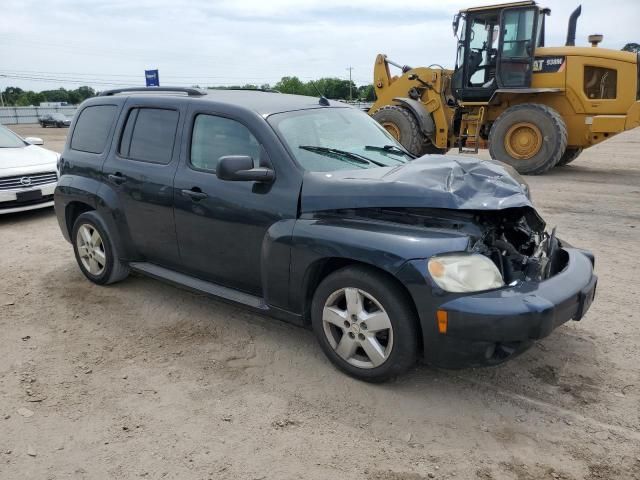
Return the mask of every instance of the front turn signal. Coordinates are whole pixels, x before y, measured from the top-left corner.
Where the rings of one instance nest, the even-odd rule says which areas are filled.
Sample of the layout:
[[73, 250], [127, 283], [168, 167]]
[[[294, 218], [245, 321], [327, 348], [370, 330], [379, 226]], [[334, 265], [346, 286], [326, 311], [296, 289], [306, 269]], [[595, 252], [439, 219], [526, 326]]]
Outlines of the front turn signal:
[[438, 330], [440, 334], [445, 334], [447, 333], [448, 325], [448, 312], [444, 310], [437, 310], [437, 318]]

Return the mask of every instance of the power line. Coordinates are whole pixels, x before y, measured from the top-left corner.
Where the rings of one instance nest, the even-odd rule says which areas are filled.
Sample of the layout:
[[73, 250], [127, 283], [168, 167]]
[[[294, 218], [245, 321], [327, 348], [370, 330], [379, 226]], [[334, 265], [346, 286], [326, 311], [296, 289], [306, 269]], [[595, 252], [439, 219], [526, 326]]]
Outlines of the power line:
[[[99, 87], [119, 87], [130, 86], [143, 83], [143, 76], [130, 74], [96, 74], [76, 72], [53, 72], [26, 70], [0, 70], [0, 77], [10, 79], [36, 82], [61, 84], [68, 83], [80, 85], [93, 85]], [[176, 86], [191, 86], [201, 84], [206, 86], [217, 87], [234, 86], [249, 83], [260, 78], [265, 80], [269, 77], [237, 77], [233, 77], [194, 75], [163, 75], [164, 79]], [[351, 100], [353, 83], [352, 72], [355, 68], [351, 66], [347, 68], [349, 72], [350, 98]], [[319, 77], [300, 76], [301, 79], [315, 79]], [[218, 79], [227, 81], [218, 81], [208, 82], [207, 78], [213, 80]], [[370, 82], [361, 82], [365, 84]]]

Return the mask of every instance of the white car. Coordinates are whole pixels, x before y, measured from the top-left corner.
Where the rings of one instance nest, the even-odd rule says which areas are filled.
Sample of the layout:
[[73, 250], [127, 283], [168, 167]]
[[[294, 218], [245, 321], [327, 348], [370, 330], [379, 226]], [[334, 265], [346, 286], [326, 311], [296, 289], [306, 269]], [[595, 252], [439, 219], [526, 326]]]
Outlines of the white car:
[[43, 140], [35, 137], [22, 138], [7, 128], [0, 125], [0, 214], [24, 211], [53, 206], [53, 194], [58, 178], [57, 166], [60, 154], [37, 146], [43, 144]]

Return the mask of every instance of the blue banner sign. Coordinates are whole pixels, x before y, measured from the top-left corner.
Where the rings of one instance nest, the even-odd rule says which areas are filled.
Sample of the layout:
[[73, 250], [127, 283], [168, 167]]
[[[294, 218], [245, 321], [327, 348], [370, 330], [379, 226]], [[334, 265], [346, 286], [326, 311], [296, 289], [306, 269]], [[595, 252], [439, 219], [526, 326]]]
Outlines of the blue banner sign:
[[159, 87], [159, 72], [156, 68], [155, 70], [145, 70], [145, 74], [146, 84], [147, 87]]

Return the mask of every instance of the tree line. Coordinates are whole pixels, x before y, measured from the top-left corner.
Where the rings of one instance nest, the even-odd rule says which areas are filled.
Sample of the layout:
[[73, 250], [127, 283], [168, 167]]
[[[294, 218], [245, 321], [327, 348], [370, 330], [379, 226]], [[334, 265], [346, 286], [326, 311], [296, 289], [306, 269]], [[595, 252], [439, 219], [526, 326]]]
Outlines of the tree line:
[[76, 105], [88, 98], [96, 95], [96, 91], [92, 88], [88, 86], [82, 86], [73, 90], [69, 90], [62, 88], [37, 92], [24, 90], [18, 87], [8, 87], [1, 93], [5, 106], [37, 106], [43, 102], [65, 102], [71, 105]]
[[354, 82], [337, 78], [322, 78], [305, 82], [301, 80], [296, 76], [285, 76], [273, 85], [267, 84], [258, 85], [252, 84], [239, 85], [224, 87], [212, 87], [218, 89], [254, 89], [275, 90], [281, 93], [293, 94], [311, 96], [317, 97], [322, 95], [329, 99], [340, 100], [344, 100], [375, 101], [375, 96], [373, 84], [356, 86]]
[[[274, 84], [249, 84], [230, 86], [222, 86], [204, 87], [208, 89], [255, 89], [276, 90], [283, 93], [313, 96], [323, 95], [329, 99], [346, 100], [374, 101], [375, 97], [373, 85], [356, 86], [354, 82], [337, 78], [321, 78], [317, 80], [304, 82], [295, 76], [286, 76]], [[88, 98], [100, 93], [89, 86], [82, 86], [76, 89], [70, 90], [62, 88], [37, 92], [22, 89], [18, 87], [7, 87], [2, 93], [2, 98], [5, 106], [37, 106], [43, 102], [65, 102], [71, 105], [76, 105]]]

